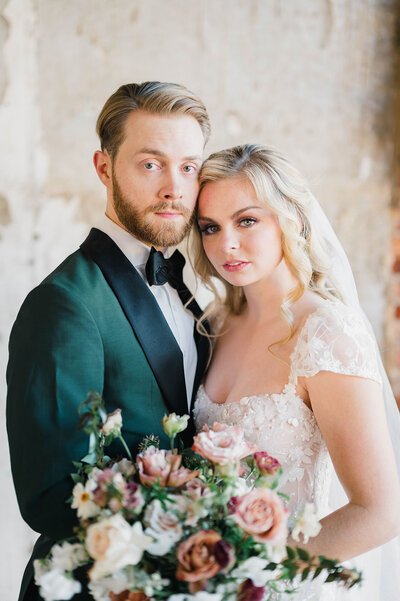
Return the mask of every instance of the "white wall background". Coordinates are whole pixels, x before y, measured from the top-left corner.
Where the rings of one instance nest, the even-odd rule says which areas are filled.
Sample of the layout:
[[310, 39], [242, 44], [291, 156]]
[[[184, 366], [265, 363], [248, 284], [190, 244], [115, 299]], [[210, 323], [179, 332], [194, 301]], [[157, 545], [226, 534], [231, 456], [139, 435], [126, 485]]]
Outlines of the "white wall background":
[[15, 601], [21, 576], [35, 536], [21, 521], [12, 486], [4, 421], [7, 340], [13, 320], [26, 293], [79, 244], [104, 207], [105, 196], [90, 161], [97, 142], [94, 130], [96, 117], [107, 97], [122, 83], [155, 79], [180, 82], [199, 94], [209, 108], [214, 132], [207, 152], [249, 140], [278, 146], [306, 173], [346, 247], [357, 276], [361, 298], [379, 336], [383, 330], [389, 268], [387, 261], [390, 233], [389, 211], [392, 161], [392, 101], [395, 93], [393, 69], [393, 35], [398, 2], [392, 0], [149, 0], [0, 0], [0, 481], [1, 489], [0, 600]]

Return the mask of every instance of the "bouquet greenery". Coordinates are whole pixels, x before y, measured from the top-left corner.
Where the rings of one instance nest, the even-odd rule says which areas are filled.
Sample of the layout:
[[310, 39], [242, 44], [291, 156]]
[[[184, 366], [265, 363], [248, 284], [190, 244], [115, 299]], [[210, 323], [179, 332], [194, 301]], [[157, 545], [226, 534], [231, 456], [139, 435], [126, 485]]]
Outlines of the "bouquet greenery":
[[[87, 565], [88, 589], [95, 601], [235, 601], [276, 600], [293, 591], [303, 580], [326, 576], [325, 581], [338, 581], [349, 588], [361, 581], [361, 574], [323, 556], [311, 557], [304, 549], [286, 546], [289, 516], [285, 504], [285, 496], [278, 491], [282, 469], [276, 460], [248, 443], [241, 428], [215, 423], [212, 429], [206, 427], [195, 437], [192, 449], [175, 449], [175, 436], [186, 428], [189, 417], [172, 414], [163, 418], [163, 427], [171, 442], [171, 450], [158, 449], [158, 439], [150, 435], [142, 441], [137, 458], [133, 460], [121, 434], [122, 420], [120, 409], [107, 416], [101, 396], [92, 392], [80, 408], [80, 425], [89, 435], [89, 452], [81, 461], [75, 463], [74, 484], [71, 505], [76, 510], [79, 523], [74, 538], [55, 544], [46, 558], [35, 561], [35, 580], [45, 601], [70, 599], [82, 589], [74, 570]], [[294, 522], [291, 535], [296, 540], [316, 535], [320, 528], [311, 504], [307, 504], [302, 515]], [[119, 438], [128, 458], [112, 459], [105, 454], [105, 448]], [[241, 466], [247, 457], [246, 470]]]

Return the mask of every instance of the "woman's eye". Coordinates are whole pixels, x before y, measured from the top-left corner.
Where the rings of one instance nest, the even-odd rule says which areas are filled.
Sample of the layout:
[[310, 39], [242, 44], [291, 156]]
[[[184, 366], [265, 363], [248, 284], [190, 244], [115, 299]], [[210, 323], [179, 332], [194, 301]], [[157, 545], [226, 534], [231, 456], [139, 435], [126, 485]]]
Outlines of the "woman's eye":
[[154, 170], [158, 168], [158, 165], [155, 163], [151, 162], [147, 162], [145, 163], [144, 164], [144, 168], [147, 170]]
[[205, 235], [210, 235], [216, 233], [218, 230], [219, 229], [217, 225], [214, 225], [211, 224], [201, 227], [199, 226], [201, 233]]
[[239, 223], [240, 223], [241, 226], [246, 227], [252, 226], [255, 223], [257, 223], [257, 220], [249, 217], [250, 218], [245, 218], [241, 219]]

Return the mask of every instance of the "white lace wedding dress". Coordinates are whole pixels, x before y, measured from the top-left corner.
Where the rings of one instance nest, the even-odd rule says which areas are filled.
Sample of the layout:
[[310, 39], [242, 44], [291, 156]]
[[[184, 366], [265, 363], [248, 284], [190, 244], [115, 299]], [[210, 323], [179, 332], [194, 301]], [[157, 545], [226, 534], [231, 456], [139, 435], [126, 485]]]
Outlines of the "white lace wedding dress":
[[[197, 432], [206, 424], [212, 425], [215, 421], [240, 426], [245, 430], [246, 439], [279, 460], [283, 468], [283, 485], [280, 489], [290, 496], [289, 510], [295, 515], [303, 509], [305, 502], [312, 501], [320, 518], [332, 510], [329, 506], [331, 481], [334, 471], [326, 445], [312, 412], [296, 393], [298, 377], [310, 377], [321, 371], [326, 371], [353, 376], [359, 376], [380, 382], [380, 378], [375, 345], [360, 315], [339, 302], [324, 301], [323, 305], [309, 315], [299, 334], [291, 359], [290, 377], [281, 393], [246, 396], [236, 402], [221, 404], [214, 403], [207, 395], [204, 386], [199, 387], [194, 409], [194, 415]], [[341, 599], [342, 591], [334, 584], [323, 585], [316, 581], [303, 583], [299, 593], [287, 597], [295, 601], [328, 601]], [[367, 591], [360, 589], [360, 598], [375, 601], [387, 601], [378, 597], [363, 595]], [[342, 599], [353, 599], [352, 594], [346, 591]], [[344, 415], [338, 415], [338, 419], [345, 419]]]

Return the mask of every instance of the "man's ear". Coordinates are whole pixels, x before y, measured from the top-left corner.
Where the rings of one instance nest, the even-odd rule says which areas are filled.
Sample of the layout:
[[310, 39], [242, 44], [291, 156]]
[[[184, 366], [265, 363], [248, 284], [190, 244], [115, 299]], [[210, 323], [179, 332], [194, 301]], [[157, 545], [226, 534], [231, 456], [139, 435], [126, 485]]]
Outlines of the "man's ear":
[[112, 166], [111, 159], [108, 153], [98, 150], [94, 153], [93, 162], [97, 173], [99, 178], [103, 184], [107, 187], [111, 187], [112, 181], [111, 175], [112, 173]]

